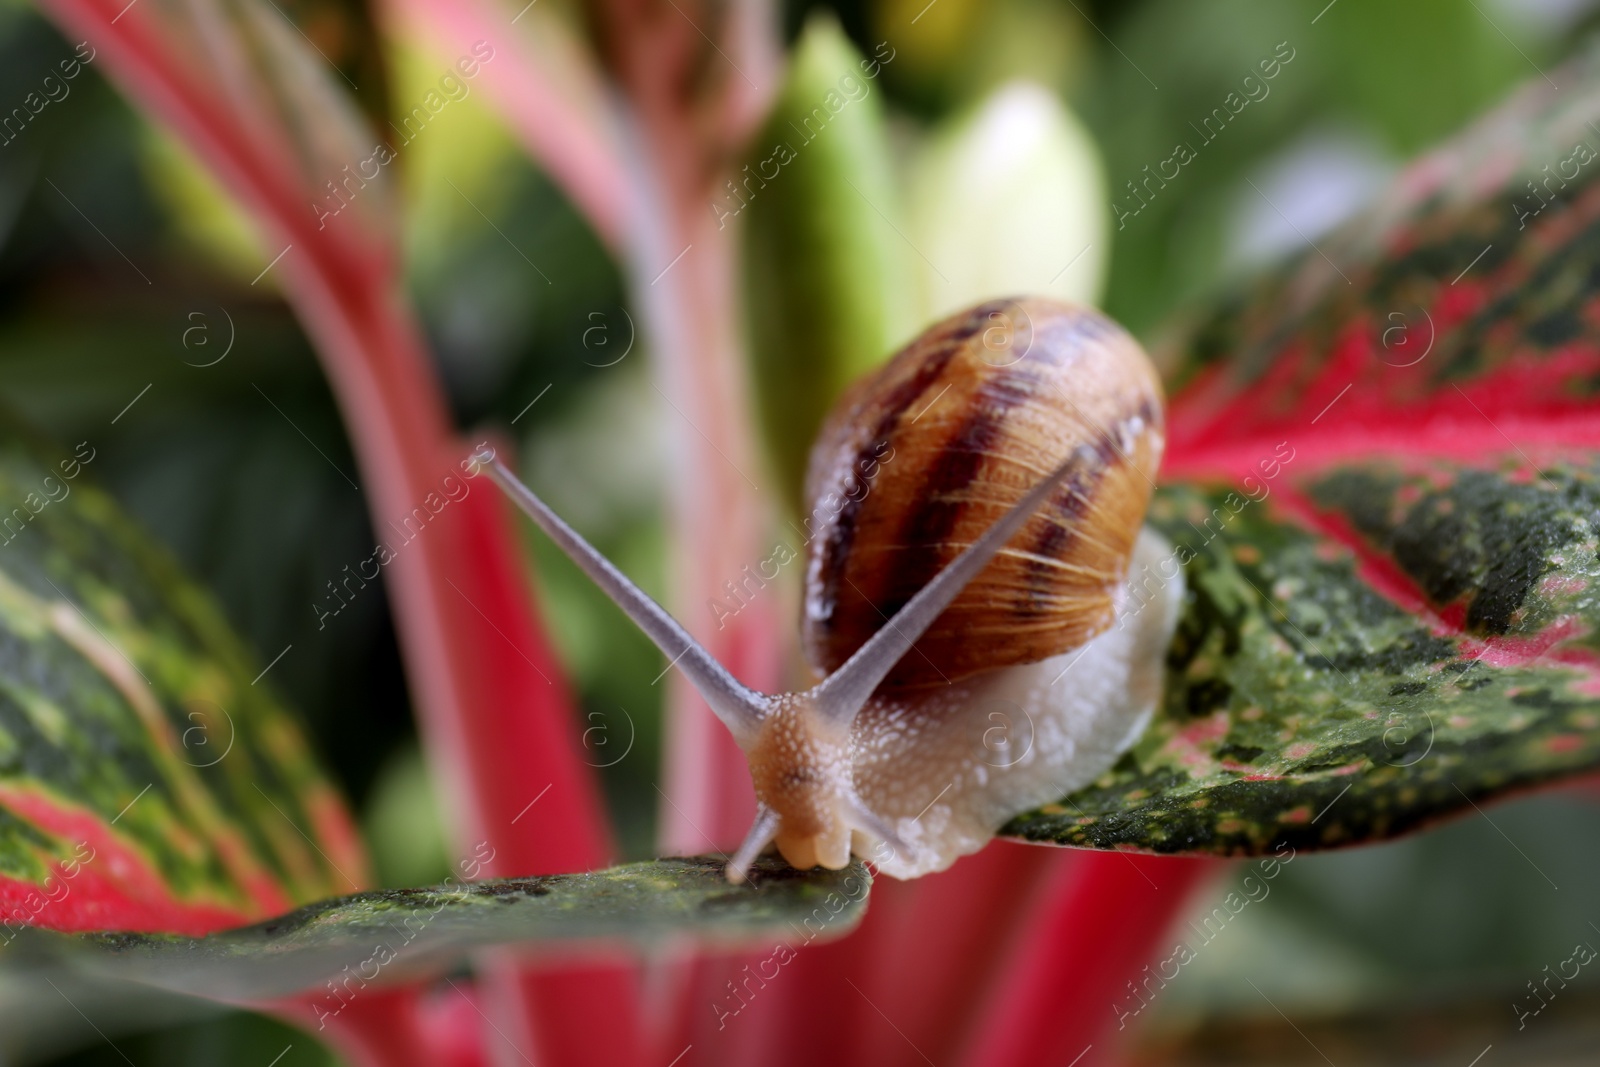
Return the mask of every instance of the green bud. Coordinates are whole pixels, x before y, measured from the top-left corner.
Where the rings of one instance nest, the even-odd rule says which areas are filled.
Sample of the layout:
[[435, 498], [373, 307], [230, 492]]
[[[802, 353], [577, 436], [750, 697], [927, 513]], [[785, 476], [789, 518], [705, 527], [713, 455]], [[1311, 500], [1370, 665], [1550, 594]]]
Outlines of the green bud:
[[1109, 246], [1109, 223], [1100, 160], [1091, 137], [1050, 90], [1020, 80], [998, 89], [973, 111], [958, 117], [933, 134], [909, 177], [909, 237], [920, 253], [911, 263], [918, 276], [923, 321], [931, 321], [990, 298], [1036, 294], [1091, 305], [1100, 295]]
[[771, 462], [791, 503], [799, 506], [808, 450], [824, 415], [841, 390], [860, 373], [882, 361], [914, 328], [907, 245], [897, 231], [899, 207], [892, 176], [879, 75], [895, 53], [887, 45], [865, 58], [852, 45], [831, 16], [813, 16], [805, 26], [775, 108], [751, 148], [747, 161], [711, 208], [721, 224], [744, 225], [745, 302], [757, 407]]

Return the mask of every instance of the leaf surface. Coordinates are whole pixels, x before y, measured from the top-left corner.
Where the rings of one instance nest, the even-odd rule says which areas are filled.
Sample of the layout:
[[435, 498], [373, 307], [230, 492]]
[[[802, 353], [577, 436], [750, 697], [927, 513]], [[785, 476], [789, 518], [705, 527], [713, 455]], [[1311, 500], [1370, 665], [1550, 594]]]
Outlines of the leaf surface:
[[[828, 941], [853, 929], [864, 913], [871, 877], [860, 862], [840, 871], [797, 872], [776, 857], [758, 861], [747, 886], [728, 885], [721, 856], [646, 861], [595, 872], [369, 892], [327, 900], [256, 925], [195, 938], [166, 934], [89, 934], [70, 936], [32, 931], [19, 947], [26, 953], [63, 957], [97, 974], [133, 980], [172, 991], [231, 1001], [271, 999], [313, 989], [338, 976], [346, 997], [366, 985], [442, 971], [473, 949], [491, 946], [547, 947], [597, 939], [651, 949], [688, 934], [724, 946]], [[329, 996], [322, 1007], [335, 1013], [341, 1000]]]
[[1135, 577], [1151, 589], [1182, 568], [1189, 598], [1171, 651], [1165, 704], [1139, 744], [1091, 788], [1013, 820], [1004, 832], [1037, 842], [1167, 852], [1260, 853], [1281, 843], [1320, 848], [1391, 836], [1504, 794], [1600, 769], [1600, 485], [1600, 64], [1593, 53], [1567, 66], [1554, 89], [1540, 78], [1456, 141], [1412, 164], [1370, 211], [1175, 337], [1162, 354], [1174, 381], [1167, 462], [1150, 519], [1176, 546], [1162, 573]]

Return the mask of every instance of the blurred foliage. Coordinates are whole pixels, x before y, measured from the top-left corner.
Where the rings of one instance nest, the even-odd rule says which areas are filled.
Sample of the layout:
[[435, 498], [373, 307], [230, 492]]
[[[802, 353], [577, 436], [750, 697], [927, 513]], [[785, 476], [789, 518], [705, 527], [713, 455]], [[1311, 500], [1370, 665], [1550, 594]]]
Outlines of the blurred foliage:
[[378, 887], [398, 888], [439, 883], [452, 872], [442, 821], [441, 799], [434, 790], [420, 748], [414, 743], [405, 743], [397, 747], [380, 768], [365, 807], [362, 830], [373, 859]]
[[[1469, 0], [1427, 0], [1399, 5], [1376, 0], [1342, 0], [1311, 26], [1323, 2], [1264, 4], [1241, 0], [1155, 0], [1100, 17], [1101, 28], [1115, 37], [1122, 52], [1098, 50], [1076, 101], [1105, 153], [1112, 195], [1126, 197], [1126, 184], [1169, 155], [1179, 139], [1195, 145], [1200, 157], [1116, 236], [1107, 310], [1135, 330], [1146, 330], [1177, 304], [1216, 287], [1233, 217], [1256, 194], [1243, 184], [1308, 137], [1330, 129], [1351, 128], [1376, 141], [1380, 152], [1399, 163], [1460, 126], [1536, 70], [1487, 18], [1518, 30], [1502, 4], [1488, 4], [1489, 17]], [[1287, 42], [1296, 55], [1268, 84], [1269, 94], [1245, 109], [1209, 145], [1190, 128], [1235, 91], [1280, 42]], [[1524, 50], [1552, 63], [1561, 42], [1525, 40]]]
[[742, 217], [745, 319], [758, 419], [770, 461], [783, 483], [784, 502], [797, 517], [807, 513], [803, 490], [810, 445], [836, 395], [918, 329], [911, 310], [910, 253], [893, 220], [905, 220], [894, 185], [881, 93], [872, 90], [893, 50], [862, 54], [854, 49], [831, 17], [813, 17], [791, 54], [790, 68], [766, 123], [753, 140], [748, 161], [713, 208], [721, 227]]
[[[1585, 793], [1545, 796], [1464, 816], [1427, 834], [1361, 849], [1295, 857], [1268, 886], [1244, 885], [1253, 868], [1243, 864], [1197, 895], [1171, 939], [1193, 945], [1196, 958], [1150, 998], [1148, 1041], [1164, 1045], [1198, 1024], [1230, 1017], [1277, 1022], [1280, 1018], [1257, 990], [1265, 991], [1279, 1009], [1302, 1020], [1368, 1010], [1387, 1012], [1473, 997], [1489, 1002], [1486, 1033], [1459, 1062], [1466, 1063], [1490, 1041], [1514, 1056], [1532, 1053], [1528, 1039], [1544, 1030], [1547, 1020], [1528, 1020], [1527, 1035], [1508, 1044], [1519, 1031], [1513, 1004], [1533, 1005], [1525, 983], [1539, 983], [1583, 941], [1600, 948], [1592, 904], [1600, 881], [1600, 858], [1588, 844], [1600, 834], [1600, 813], [1592, 789]], [[1231, 891], [1258, 897], [1207, 942], [1195, 930]], [[1584, 967], [1569, 996], [1600, 994], [1600, 976]]]
[[[50, 1061], [58, 1067], [124, 1067], [128, 1064], [197, 1065], [271, 1063], [272, 1067], [332, 1067], [341, 1061], [300, 1030], [262, 1016], [236, 1012], [196, 1022], [102, 1040], [86, 1022], [78, 1020], [83, 1032], [83, 1050]], [[282, 1058], [273, 1062], [272, 1057], [282, 1053]]]
[[284, 1058], [272, 1063], [272, 1067], [332, 1067], [342, 1061], [296, 1027], [242, 1011], [223, 1016], [145, 1033], [129, 1033], [112, 1041], [102, 1040], [83, 1021], [83, 1050], [51, 1061], [59, 1067], [125, 1067], [129, 1064], [237, 1064], [259, 1060], [265, 1065], [281, 1052]]
[[914, 160], [908, 176], [908, 237], [926, 255], [913, 259], [919, 274], [922, 316], [919, 328], [985, 300], [1028, 294], [1093, 305], [1099, 303], [1108, 255], [1108, 209], [1097, 149], [1085, 129], [1050, 91], [1035, 82], [1008, 82], [938, 125]]
[[[263, 664], [292, 645], [273, 673], [361, 814], [383, 881], [417, 883], [449, 868], [449, 847], [422, 786], [420, 755], [384, 593], [378, 586], [319, 631], [312, 607], [329, 580], [373, 543], [354, 461], [321, 370], [295, 322], [257, 273], [271, 258], [187, 162], [132, 115], [92, 66], [15, 139], [0, 146], [0, 399], [57, 439], [92, 440], [101, 453], [93, 474], [213, 591]], [[1285, 213], [1310, 239], [1364, 192], [1362, 182], [1436, 140], [1574, 46], [1593, 17], [1593, 4], [1497, 0], [1294, 0], [846, 0], [786, 6], [784, 27], [792, 39], [812, 9], [831, 7], [863, 54], [888, 41], [898, 54], [874, 87], [888, 106], [895, 161], [910, 167], [931, 123], [961, 114], [1001, 84], [1022, 76], [1056, 90], [1094, 137], [1112, 202], [1187, 139], [1198, 155], [1112, 237], [1105, 309], [1141, 334], [1282, 246]], [[462, 425], [493, 424], [520, 434], [530, 481], [648, 590], [664, 585], [659, 510], [653, 403], [618, 273], [585, 224], [471, 96], [402, 151], [409, 279]], [[1208, 952], [1212, 980], [1191, 976], [1173, 990], [1249, 996], [1250, 967], [1277, 958], [1280, 972], [1329, 976], [1307, 999], [1436, 993], [1455, 970], [1512, 992], [1556, 955], [1574, 912], [1600, 883], [1570, 842], [1594, 840], [1594, 807], [1545, 799], [1493, 810], [1492, 817], [1564, 890], [1554, 894], [1497, 831], [1475, 816], [1442, 831], [1373, 849], [1297, 860], [1240, 932], [1259, 931], [1248, 950]], [[530, 535], [544, 611], [584, 703], [586, 757], [601, 770], [629, 859], [649, 854], [659, 741], [660, 656], [563, 560]], [[301, 0], [280, 5], [349, 81], [378, 130], [386, 103], [414, 100], [450, 57], [380, 47], [362, 3]], [[309, 1038], [241, 1013], [140, 1036], [108, 1031], [133, 1063], [265, 1062], [292, 1043], [280, 1067], [325, 1062]], [[0, 4], [0, 111], [16, 106], [72, 47], [25, 6]], [[1284, 41], [1295, 51], [1263, 96], [1205, 145], [1192, 129]], [[125, 1062], [85, 1025], [78, 1064]]]
[[[1375, 0], [1317, 0], [1266, 3], [1259, 0], [936, 0], [871, 0], [840, 5], [841, 20], [863, 50], [888, 38], [901, 54], [884, 76], [894, 104], [926, 120], [947, 115], [1009, 79], [1028, 77], [1059, 90], [1088, 126], [1101, 150], [1109, 194], [1115, 202], [1186, 139], [1200, 156], [1118, 232], [1113, 225], [1112, 270], [1104, 308], [1136, 332], [1148, 331], [1179, 306], [1215, 291], [1231, 280], [1217, 269], [1228, 257], [1238, 217], [1256, 194], [1244, 183], [1322, 136], [1349, 133], [1395, 164], [1449, 133], [1499, 99], [1510, 87], [1553, 63], [1578, 41], [1594, 5], [1513, 0], [1416, 0], [1401, 5]], [[1296, 56], [1267, 86], [1268, 92], [1209, 144], [1193, 129], [1250, 75], [1286, 41]], [[786, 25], [793, 31], [813, 4], [793, 4]]]

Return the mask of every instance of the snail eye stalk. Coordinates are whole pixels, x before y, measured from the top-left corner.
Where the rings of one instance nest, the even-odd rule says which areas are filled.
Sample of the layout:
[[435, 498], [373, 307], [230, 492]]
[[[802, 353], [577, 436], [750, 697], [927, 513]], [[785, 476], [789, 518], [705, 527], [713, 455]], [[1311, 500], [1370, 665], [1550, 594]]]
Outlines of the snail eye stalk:
[[813, 690], [811, 695], [820, 715], [837, 726], [852, 723], [880, 683], [958, 595], [970, 583], [1070, 473], [1094, 461], [1087, 447], [1078, 448], [930, 581], [844, 663]]
[[743, 747], [753, 739], [771, 703], [770, 698], [741, 684], [676, 620], [557, 515], [489, 451], [474, 455], [474, 462], [598, 585], [687, 677]]

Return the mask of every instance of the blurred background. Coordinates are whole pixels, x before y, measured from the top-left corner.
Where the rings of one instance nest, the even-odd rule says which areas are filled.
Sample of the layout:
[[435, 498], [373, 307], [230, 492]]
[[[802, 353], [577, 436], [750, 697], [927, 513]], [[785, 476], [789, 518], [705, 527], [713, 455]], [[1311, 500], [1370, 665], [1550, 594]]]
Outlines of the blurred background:
[[[96, 440], [93, 474], [213, 592], [263, 664], [292, 644], [271, 681], [303, 718], [358, 815], [384, 885], [441, 881], [450, 871], [381, 585], [319, 622], [327, 581], [370, 552], [374, 539], [334, 401], [306, 339], [273, 288], [250, 230], [181, 151], [123, 104], [91, 65], [42, 121], [0, 145], [0, 401], [58, 441]], [[1003, 85], [1025, 78], [1052, 92], [1089, 135], [1086, 198], [1103, 206], [1100, 304], [1147, 341], [1174, 313], [1217, 294], [1345, 218], [1406, 161], [1587, 40], [1600, 22], [1594, 0], [1098, 0], [881, 0], [832, 7], [863, 54], [892, 39], [897, 53], [876, 80], [907, 186], [938, 161], [938, 146]], [[1301, 857], [1191, 967], [1206, 977], [1176, 984], [1140, 1016], [1140, 1058], [1152, 1063], [1341, 1062], [1381, 1046], [1408, 1063], [1396, 1021], [1467, 1030], [1497, 1012], [1510, 1019], [1526, 984], [1572, 954], [1571, 933], [1600, 923], [1600, 854], [1600, 807], [1560, 793], [1519, 801], [1416, 838], [1346, 853]], [[478, 96], [467, 96], [400, 160], [408, 280], [461, 426], [489, 425], [515, 435], [527, 479], [625, 571], [659, 594], [663, 561], [657, 409], [617, 268], [578, 215], [519, 149]], [[546, 542], [526, 538], [540, 601], [591, 725], [588, 740], [629, 859], [651, 855], [659, 742], [659, 656]], [[245, 1013], [174, 1010], [116, 1035], [119, 1052], [65, 1015], [36, 1063], [253, 1063], [288, 1045], [277, 1067], [333, 1061], [307, 1036]], [[330, 60], [361, 83], [360, 103], [374, 118], [426, 91], [446, 61], [415, 41], [382, 42], [359, 1], [282, 0], [281, 8]], [[1142, 205], [1123, 186], [1195, 136], [1195, 123], [1286, 41], [1293, 56], [1253, 104], [1184, 166], [1182, 180]], [[73, 48], [29, 6], [0, 2], [0, 103], [23, 99]], [[1492, 1062], [1581, 1062], [1600, 1045], [1598, 969], [1562, 993], [1569, 1019], [1518, 1049], [1494, 1049]], [[820, 4], [789, 3], [783, 17], [791, 39]], [[1229, 889], [1222, 883], [1197, 896], [1196, 913], [1208, 912]], [[1264, 1008], [1253, 981], [1302, 1029]]]

